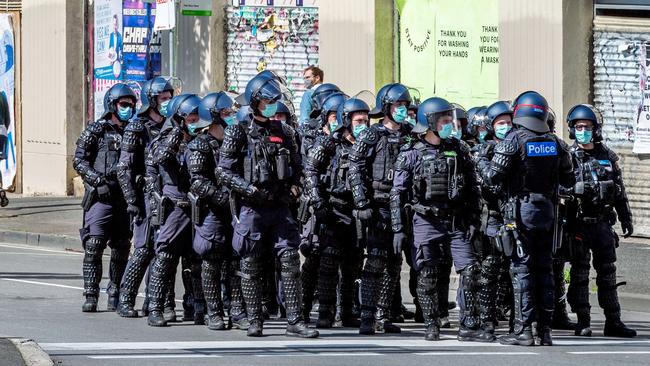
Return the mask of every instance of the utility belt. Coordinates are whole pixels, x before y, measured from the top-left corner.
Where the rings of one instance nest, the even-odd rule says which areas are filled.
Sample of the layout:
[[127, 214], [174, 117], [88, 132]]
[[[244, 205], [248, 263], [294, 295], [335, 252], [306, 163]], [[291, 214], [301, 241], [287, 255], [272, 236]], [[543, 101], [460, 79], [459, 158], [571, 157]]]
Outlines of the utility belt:
[[169, 213], [176, 207], [183, 209], [187, 209], [191, 208], [191, 202], [187, 199], [177, 199], [166, 196], [159, 192], [155, 191], [152, 194], [153, 202], [157, 209], [157, 215], [152, 215], [150, 223], [155, 226], [162, 226], [166, 219]]
[[427, 206], [420, 204], [412, 204], [410, 206], [413, 211], [425, 217], [430, 218], [450, 219], [459, 214], [460, 214], [460, 210], [455, 208], [445, 207]]
[[90, 185], [84, 182], [85, 191], [84, 195], [82, 199], [81, 206], [84, 211], [88, 211], [92, 206], [96, 202], [100, 201], [108, 203], [112, 199], [116, 202], [118, 202], [117, 198], [121, 198], [122, 192], [118, 182], [116, 181], [107, 181], [105, 188], [109, 189], [105, 192], [99, 192], [97, 188]]
[[606, 223], [612, 225], [616, 222], [616, 214], [610, 210], [610, 211], [597, 214], [583, 214], [578, 216], [577, 219], [580, 222], [586, 224], [591, 224]]

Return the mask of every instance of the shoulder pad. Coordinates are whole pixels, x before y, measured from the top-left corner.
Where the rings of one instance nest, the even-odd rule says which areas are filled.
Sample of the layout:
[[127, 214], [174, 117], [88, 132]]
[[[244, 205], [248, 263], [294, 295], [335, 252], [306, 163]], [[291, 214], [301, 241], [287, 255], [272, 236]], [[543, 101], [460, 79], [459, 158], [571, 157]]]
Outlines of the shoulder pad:
[[508, 155], [508, 156], [516, 154], [518, 150], [518, 146], [512, 141], [509, 138], [498, 143], [495, 147], [495, 153], [497, 154]]
[[359, 137], [359, 141], [368, 145], [375, 145], [379, 140], [379, 134], [376, 129], [375, 129], [371, 127], [363, 131]]
[[603, 143], [602, 142], [600, 143], [603, 149], [607, 154], [609, 160], [613, 163], [618, 162], [620, 159], [618, 155], [611, 149]]
[[226, 138], [230, 138], [238, 141], [241, 140], [245, 139], [246, 135], [246, 133], [243, 126], [239, 124], [235, 124], [230, 126], [229, 126], [225, 129], [224, 134]]
[[188, 149], [192, 151], [207, 152], [211, 149], [209, 143], [205, 137], [205, 135], [200, 135], [196, 137], [188, 144]]
[[89, 124], [86, 129], [89, 132], [95, 135], [97, 135], [101, 134], [104, 130], [104, 128], [102, 120], [98, 120]]
[[127, 124], [125, 128], [125, 133], [127, 132], [140, 133], [145, 131], [145, 125], [142, 120], [143, 119], [137, 119]]

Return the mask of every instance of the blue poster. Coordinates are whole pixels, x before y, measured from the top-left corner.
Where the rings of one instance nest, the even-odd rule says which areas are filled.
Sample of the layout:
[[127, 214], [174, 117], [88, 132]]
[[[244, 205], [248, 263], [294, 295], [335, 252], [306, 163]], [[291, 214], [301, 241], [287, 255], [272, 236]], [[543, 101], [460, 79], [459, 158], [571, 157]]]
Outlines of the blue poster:
[[120, 41], [122, 45], [122, 80], [130, 80], [143, 81], [161, 74], [161, 38], [159, 33], [153, 33], [153, 28], [155, 17], [155, 3], [146, 3], [140, 0], [123, 0], [123, 20], [122, 35]]

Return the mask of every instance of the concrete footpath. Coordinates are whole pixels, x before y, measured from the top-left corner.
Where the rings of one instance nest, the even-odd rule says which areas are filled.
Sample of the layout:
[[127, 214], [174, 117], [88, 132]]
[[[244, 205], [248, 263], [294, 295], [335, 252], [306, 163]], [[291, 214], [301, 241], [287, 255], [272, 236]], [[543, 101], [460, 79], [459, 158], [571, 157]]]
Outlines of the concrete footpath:
[[3, 366], [49, 366], [53, 365], [53, 362], [47, 353], [43, 351], [39, 345], [31, 339], [11, 338], [0, 338], [0, 364]]

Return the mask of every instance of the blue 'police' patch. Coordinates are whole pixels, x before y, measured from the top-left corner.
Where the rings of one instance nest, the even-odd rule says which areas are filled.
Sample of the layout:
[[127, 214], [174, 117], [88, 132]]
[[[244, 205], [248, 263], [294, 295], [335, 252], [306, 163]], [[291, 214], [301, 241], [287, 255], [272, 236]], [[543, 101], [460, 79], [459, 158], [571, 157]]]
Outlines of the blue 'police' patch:
[[557, 156], [557, 147], [555, 142], [527, 142], [526, 145], [526, 150], [527, 156], [531, 157], [550, 156]]
[[610, 160], [598, 160], [598, 163], [602, 166], [611, 166], [611, 164]]

